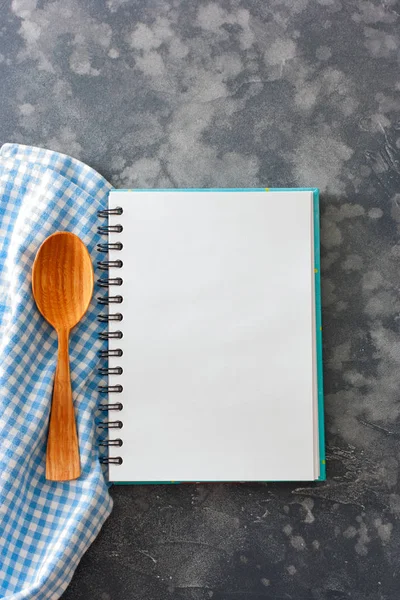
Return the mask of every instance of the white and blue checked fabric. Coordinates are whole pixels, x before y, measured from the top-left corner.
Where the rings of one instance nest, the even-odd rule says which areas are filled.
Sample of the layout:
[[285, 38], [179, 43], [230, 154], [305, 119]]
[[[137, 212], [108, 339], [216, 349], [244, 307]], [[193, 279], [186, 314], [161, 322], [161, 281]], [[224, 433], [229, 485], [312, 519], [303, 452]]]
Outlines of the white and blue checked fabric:
[[107, 208], [107, 196], [110, 186], [99, 174], [79, 161], [53, 151], [7, 143], [0, 149], [0, 597], [9, 600], [42, 600], [59, 598], [69, 583], [80, 559], [96, 536], [113, 507], [99, 461], [98, 436], [95, 419], [99, 418], [97, 384], [98, 351], [106, 344], [98, 340], [99, 326], [96, 319], [99, 311], [95, 296], [84, 319], [72, 332], [70, 342], [72, 384], [80, 446], [82, 474], [78, 480], [67, 482], [50, 482], [45, 479], [45, 450], [57, 345], [56, 334], [38, 312], [31, 291], [31, 271], [36, 252], [45, 238], [57, 230], [72, 231], [80, 237], [88, 248], [95, 266], [97, 261], [96, 244], [101, 240], [97, 233], [97, 210]]

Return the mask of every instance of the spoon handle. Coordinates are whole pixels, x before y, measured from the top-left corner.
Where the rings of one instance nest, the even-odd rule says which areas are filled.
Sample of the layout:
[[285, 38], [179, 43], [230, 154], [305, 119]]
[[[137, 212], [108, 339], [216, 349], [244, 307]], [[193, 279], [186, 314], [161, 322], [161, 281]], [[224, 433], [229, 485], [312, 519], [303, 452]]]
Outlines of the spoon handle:
[[46, 479], [56, 481], [62, 481], [75, 479], [79, 477], [81, 471], [80, 466], [79, 449], [71, 387], [68, 345], [69, 341], [69, 330], [61, 328], [58, 332], [58, 361], [55, 376], [48, 434], [46, 461]]

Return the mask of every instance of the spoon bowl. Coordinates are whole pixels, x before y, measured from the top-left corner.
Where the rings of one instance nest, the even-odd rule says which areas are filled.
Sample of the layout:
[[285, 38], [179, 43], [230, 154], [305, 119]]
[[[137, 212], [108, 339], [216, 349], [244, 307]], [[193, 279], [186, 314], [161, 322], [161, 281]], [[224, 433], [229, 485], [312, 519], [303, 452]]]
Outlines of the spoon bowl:
[[75, 234], [68, 232], [57, 232], [47, 238], [40, 247], [34, 262], [32, 274], [32, 288], [37, 307], [45, 319], [51, 324], [58, 334], [58, 360], [55, 376], [48, 435], [46, 459], [46, 479], [58, 481], [74, 479], [80, 476], [79, 448], [71, 388], [68, 346], [70, 330], [81, 320], [88, 308], [93, 294], [94, 278], [93, 267], [87, 248]]

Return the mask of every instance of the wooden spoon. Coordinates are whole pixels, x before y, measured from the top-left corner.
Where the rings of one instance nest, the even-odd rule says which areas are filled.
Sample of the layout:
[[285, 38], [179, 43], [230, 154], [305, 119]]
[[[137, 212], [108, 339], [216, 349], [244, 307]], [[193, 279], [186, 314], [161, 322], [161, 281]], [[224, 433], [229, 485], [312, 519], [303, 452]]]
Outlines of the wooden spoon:
[[72, 397], [68, 348], [70, 331], [80, 321], [87, 310], [93, 293], [94, 277], [93, 268], [89, 253], [82, 241], [75, 234], [68, 232], [57, 232], [47, 238], [40, 247], [34, 262], [32, 276], [33, 294], [39, 310], [43, 316], [55, 329], [58, 335], [58, 361], [55, 376], [48, 434], [46, 462], [46, 479], [56, 481], [71, 480], [79, 477], [81, 473], [78, 441]]

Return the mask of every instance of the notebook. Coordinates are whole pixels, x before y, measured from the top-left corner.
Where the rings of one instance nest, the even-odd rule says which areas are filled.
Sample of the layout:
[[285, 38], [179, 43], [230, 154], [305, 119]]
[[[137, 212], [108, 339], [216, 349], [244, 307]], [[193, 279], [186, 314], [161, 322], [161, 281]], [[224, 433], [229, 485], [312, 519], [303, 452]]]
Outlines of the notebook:
[[109, 219], [100, 229], [109, 239], [99, 248], [109, 254], [102, 266], [110, 270], [100, 283], [108, 293], [100, 300], [108, 311], [103, 320], [108, 321], [108, 350], [102, 353], [108, 362], [101, 371], [108, 376], [108, 449], [109, 480], [116, 483], [242, 482], [265, 481], [311, 481], [325, 478], [319, 249], [319, 202], [317, 189], [215, 189], [115, 190], [109, 193], [109, 208], [100, 215]]

